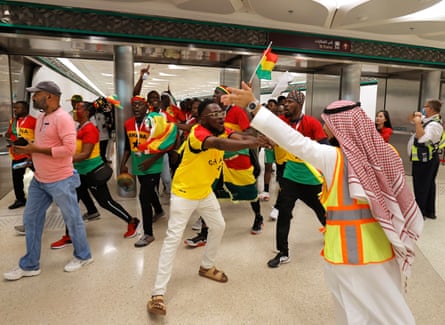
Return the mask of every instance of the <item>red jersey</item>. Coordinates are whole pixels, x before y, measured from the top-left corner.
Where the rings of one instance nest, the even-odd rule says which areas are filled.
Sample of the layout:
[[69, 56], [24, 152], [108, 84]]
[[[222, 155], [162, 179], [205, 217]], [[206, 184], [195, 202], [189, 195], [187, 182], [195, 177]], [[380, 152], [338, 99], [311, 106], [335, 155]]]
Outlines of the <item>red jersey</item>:
[[165, 110], [161, 110], [166, 116], [168, 122], [179, 123], [183, 123], [186, 121], [186, 117], [184, 113], [179, 107], [173, 105], [169, 105]]
[[283, 115], [280, 115], [279, 118], [283, 120], [293, 128], [297, 130], [305, 136], [311, 138], [312, 140], [319, 141], [327, 138], [327, 137], [323, 129], [321, 124], [318, 120], [313, 117], [308, 115], [304, 115], [300, 118], [295, 121], [292, 121], [288, 118]]
[[244, 131], [250, 127], [250, 122], [247, 114], [245, 110], [238, 106], [233, 106], [226, 110], [226, 116], [224, 122], [224, 124], [226, 127], [235, 131]]
[[393, 132], [393, 130], [392, 128], [384, 127], [380, 129], [378, 129], [378, 131], [381, 135], [383, 138], [385, 142], [389, 142], [389, 140]]
[[[15, 118], [10, 120], [8, 129], [7, 133], [12, 141], [14, 141], [21, 137], [25, 138], [29, 142], [34, 142], [34, 132], [36, 124], [36, 120], [32, 115], [28, 115], [24, 117]], [[24, 154], [17, 154], [13, 152], [12, 148], [10, 148], [9, 153], [12, 160], [17, 160], [25, 158], [30, 158], [30, 155]]]

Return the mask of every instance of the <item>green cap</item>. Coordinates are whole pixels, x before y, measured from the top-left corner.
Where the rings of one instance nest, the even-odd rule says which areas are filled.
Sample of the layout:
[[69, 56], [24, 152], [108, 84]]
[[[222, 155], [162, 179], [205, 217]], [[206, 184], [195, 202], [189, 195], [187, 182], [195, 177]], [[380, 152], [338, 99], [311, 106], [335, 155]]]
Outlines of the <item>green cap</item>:
[[83, 97], [80, 95], [76, 95], [78, 94], [74, 95], [71, 97], [71, 101], [79, 102], [83, 101]]

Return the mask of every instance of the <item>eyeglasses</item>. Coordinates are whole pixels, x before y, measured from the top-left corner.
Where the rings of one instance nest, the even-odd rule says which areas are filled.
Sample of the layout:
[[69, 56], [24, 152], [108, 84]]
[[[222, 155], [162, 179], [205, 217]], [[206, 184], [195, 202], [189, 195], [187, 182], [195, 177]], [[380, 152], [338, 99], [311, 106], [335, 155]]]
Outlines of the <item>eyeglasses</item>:
[[206, 117], [219, 118], [225, 118], [226, 114], [226, 112], [224, 111], [220, 111], [216, 112], [213, 112], [206, 115], [205, 115]]

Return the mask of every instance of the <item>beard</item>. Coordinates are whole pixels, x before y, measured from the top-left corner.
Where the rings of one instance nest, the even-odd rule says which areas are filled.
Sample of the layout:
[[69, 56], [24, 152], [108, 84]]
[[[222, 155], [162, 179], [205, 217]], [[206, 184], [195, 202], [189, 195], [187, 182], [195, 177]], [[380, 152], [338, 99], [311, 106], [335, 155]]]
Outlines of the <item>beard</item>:
[[33, 101], [33, 105], [35, 109], [39, 110], [41, 112], [45, 112], [47, 110], [48, 106], [45, 101], [41, 100], [39, 101]]
[[206, 125], [204, 125], [212, 134], [216, 136], [220, 135], [224, 133], [225, 129], [224, 127], [220, 128], [216, 128]]

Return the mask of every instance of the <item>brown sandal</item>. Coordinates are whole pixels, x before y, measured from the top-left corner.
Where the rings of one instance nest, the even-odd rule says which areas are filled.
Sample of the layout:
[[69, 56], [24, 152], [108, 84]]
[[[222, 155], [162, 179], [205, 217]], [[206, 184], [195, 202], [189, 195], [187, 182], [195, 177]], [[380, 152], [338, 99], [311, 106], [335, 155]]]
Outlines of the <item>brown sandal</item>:
[[162, 295], [158, 295], [156, 296], [152, 296], [149, 300], [147, 306], [148, 312], [153, 314], [166, 315], [166, 306]]
[[208, 269], [206, 269], [201, 266], [199, 270], [199, 275], [213, 280], [219, 282], [224, 283], [228, 281], [228, 278], [223, 271], [216, 269], [216, 267], [214, 265], [212, 268]]

